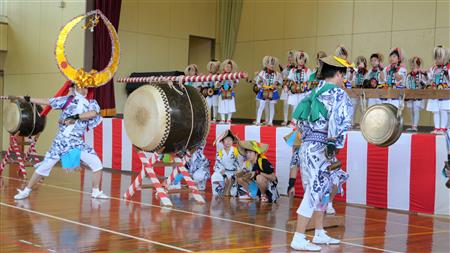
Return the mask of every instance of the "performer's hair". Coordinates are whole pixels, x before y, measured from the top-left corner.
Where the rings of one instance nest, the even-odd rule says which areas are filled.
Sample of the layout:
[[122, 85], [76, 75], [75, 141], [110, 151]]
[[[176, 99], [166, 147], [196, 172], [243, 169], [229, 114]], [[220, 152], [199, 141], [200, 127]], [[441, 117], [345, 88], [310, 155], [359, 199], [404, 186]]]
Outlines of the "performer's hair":
[[380, 53], [375, 53], [371, 54], [371, 55], [369, 59], [376, 58], [381, 62], [379, 63], [383, 62], [383, 55]]
[[325, 65], [322, 61], [319, 69], [318, 78], [320, 80], [325, 80], [325, 79], [334, 77], [337, 72], [339, 72], [345, 75], [347, 68], [345, 67], [338, 67], [326, 64]]
[[328, 55], [323, 51], [318, 51], [316, 55], [316, 59], [318, 59], [326, 57]]
[[76, 82], [71, 82], [71, 83], [70, 87], [73, 88], [74, 88], [76, 84], [74, 83]]

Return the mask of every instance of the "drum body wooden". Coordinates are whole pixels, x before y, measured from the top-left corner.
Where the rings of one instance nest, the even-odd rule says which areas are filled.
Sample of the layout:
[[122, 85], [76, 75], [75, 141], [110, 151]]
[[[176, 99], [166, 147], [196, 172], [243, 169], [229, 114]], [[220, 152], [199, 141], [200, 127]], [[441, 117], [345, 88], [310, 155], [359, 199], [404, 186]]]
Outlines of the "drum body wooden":
[[40, 117], [39, 113], [42, 111], [42, 107], [40, 105], [36, 105], [32, 103], [26, 102], [17, 101], [5, 105], [4, 113], [5, 117], [4, 128], [12, 135], [18, 134], [20, 136], [33, 136], [43, 131], [45, 127], [46, 121], [46, 117]]
[[[155, 83], [141, 87], [132, 92], [126, 102], [124, 112], [124, 123], [127, 134], [133, 144], [143, 150], [151, 152], [156, 151], [163, 153], [171, 153], [194, 148], [198, 146], [205, 140], [209, 130], [209, 116], [206, 101], [197, 89], [186, 85], [187, 95], [185, 90], [175, 84], [177, 90], [166, 83]], [[178, 93], [181, 90], [182, 94]]]
[[372, 106], [365, 112], [362, 119], [360, 124], [362, 133], [364, 137], [369, 143], [384, 147], [389, 146], [395, 143], [399, 138], [402, 132], [403, 126], [403, 122], [402, 118], [398, 114], [397, 109], [394, 105], [384, 103]]

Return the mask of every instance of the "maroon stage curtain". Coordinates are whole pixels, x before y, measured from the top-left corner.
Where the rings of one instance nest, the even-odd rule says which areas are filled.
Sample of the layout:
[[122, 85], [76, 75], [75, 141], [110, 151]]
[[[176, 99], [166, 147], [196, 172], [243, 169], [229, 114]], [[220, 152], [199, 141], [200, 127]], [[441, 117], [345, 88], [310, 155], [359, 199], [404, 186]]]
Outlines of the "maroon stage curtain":
[[[101, 20], [94, 31], [93, 65], [92, 68], [100, 71], [106, 67], [109, 62], [111, 55], [111, 44], [108, 30]], [[112, 79], [110, 82], [98, 88], [94, 88], [94, 98], [100, 105], [102, 116], [116, 116], [114, 89], [114, 83]], [[95, 9], [99, 9], [108, 18], [118, 32], [121, 4], [122, 0], [95, 0]]]

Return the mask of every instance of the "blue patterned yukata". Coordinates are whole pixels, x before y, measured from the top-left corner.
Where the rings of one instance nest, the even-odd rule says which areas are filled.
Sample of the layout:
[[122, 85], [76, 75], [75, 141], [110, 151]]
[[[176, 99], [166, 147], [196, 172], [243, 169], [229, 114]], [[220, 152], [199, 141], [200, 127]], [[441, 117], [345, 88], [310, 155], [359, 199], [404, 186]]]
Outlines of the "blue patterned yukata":
[[[339, 169], [331, 172], [327, 171], [327, 167], [336, 160], [329, 160], [326, 156], [326, 148], [329, 139], [335, 139], [335, 144], [337, 149], [343, 148], [345, 143], [346, 133], [352, 124], [352, 116], [353, 111], [351, 99], [343, 89], [337, 87], [336, 85], [320, 81], [319, 85], [300, 103], [293, 116], [299, 119], [298, 125], [299, 130], [302, 134], [302, 143], [298, 153], [300, 160], [300, 164], [305, 192], [304, 199], [309, 209], [317, 211], [322, 211], [326, 208], [333, 186], [337, 186], [339, 190], [348, 177], [347, 173]], [[299, 207], [298, 213], [306, 217], [310, 217], [310, 214], [304, 215]], [[302, 108], [307, 109], [302, 111]]]
[[49, 99], [50, 104], [53, 109], [58, 109], [62, 110], [59, 119], [58, 132], [48, 152], [46, 153], [43, 161], [35, 165], [36, 171], [39, 174], [43, 176], [48, 176], [52, 167], [58, 162], [61, 156], [75, 148], [81, 149], [81, 160], [84, 162], [94, 171], [102, 169], [102, 164], [93, 148], [88, 145], [83, 139], [84, 135], [88, 129], [92, 129], [101, 123], [102, 117], [98, 115], [95, 117], [88, 120], [76, 120], [74, 124], [68, 125], [61, 124], [65, 119], [72, 115], [85, 113], [91, 111], [100, 112], [100, 108], [98, 104], [95, 100], [88, 100], [79, 93], [74, 92], [73, 95], [53, 98]]

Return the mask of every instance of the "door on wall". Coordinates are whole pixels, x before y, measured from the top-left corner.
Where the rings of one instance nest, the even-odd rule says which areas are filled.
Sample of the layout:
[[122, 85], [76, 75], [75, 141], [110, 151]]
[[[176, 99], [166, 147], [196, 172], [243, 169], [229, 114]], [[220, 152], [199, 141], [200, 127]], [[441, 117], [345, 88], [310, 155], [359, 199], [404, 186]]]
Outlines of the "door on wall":
[[189, 36], [189, 47], [188, 64], [196, 64], [199, 69], [199, 73], [207, 74], [206, 66], [209, 61], [215, 57], [215, 39], [193, 36]]

